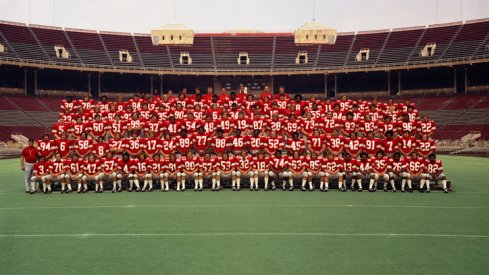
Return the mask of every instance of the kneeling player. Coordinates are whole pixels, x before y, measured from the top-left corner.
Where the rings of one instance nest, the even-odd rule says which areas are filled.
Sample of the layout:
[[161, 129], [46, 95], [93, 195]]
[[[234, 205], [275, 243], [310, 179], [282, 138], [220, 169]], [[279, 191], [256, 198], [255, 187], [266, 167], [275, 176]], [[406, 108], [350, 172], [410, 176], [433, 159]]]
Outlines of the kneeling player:
[[432, 153], [428, 156], [428, 161], [425, 166], [425, 172], [426, 172], [425, 176], [427, 188], [427, 192], [429, 192], [429, 188], [430, 180], [434, 180], [435, 182], [440, 181], [442, 182], [444, 192], [448, 194], [447, 182], [445, 174], [443, 172], [443, 166], [441, 160], [437, 160], [436, 158], [436, 154]]

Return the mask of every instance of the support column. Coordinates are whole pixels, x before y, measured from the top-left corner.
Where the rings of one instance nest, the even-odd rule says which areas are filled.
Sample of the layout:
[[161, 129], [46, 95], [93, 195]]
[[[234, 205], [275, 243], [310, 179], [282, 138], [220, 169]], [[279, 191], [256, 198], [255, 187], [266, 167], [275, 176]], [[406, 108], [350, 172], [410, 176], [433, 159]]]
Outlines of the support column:
[[464, 93], [467, 94], [468, 90], [468, 69], [467, 67], [463, 68], [465, 69], [464, 72]]
[[334, 78], [334, 95], [335, 99], [338, 93], [337, 88], [338, 87], [337, 83], [338, 85], [337, 80], [337, 75], [335, 75]]
[[28, 93], [28, 84], [27, 69], [24, 69], [24, 93], [27, 97]]
[[270, 90], [273, 96], [274, 93], [275, 95], [274, 88], [274, 78], [272, 75], [270, 78], [270, 83], [269, 81], [270, 85]]
[[160, 81], [160, 95], [164, 94], [163, 93], [163, 76], [161, 76], [159, 77]]
[[390, 96], [392, 92], [391, 89], [391, 73], [389, 70], [387, 73], [388, 82], [387, 85], [388, 85], [387, 90], [388, 88], [388, 93]]
[[326, 73], [324, 76], [324, 84], [325, 82], [324, 93], [325, 99], [328, 98], [328, 76]]
[[455, 68], [453, 68], [454, 74], [454, 85], [453, 87], [454, 93], [457, 93], [457, 69]]
[[92, 91], [91, 82], [91, 73], [88, 73], [88, 94], [91, 95], [91, 89]]
[[99, 73], [98, 76], [98, 88], [96, 97], [99, 98], [101, 93], [101, 73]]
[[36, 95], [37, 91], [37, 81], [38, 83], [37, 79], [37, 75], [38, 71], [36, 70], [34, 70], [34, 86], [33, 84], [34, 88], [34, 95]]
[[401, 71], [399, 71], [398, 74], [398, 95], [401, 95]]

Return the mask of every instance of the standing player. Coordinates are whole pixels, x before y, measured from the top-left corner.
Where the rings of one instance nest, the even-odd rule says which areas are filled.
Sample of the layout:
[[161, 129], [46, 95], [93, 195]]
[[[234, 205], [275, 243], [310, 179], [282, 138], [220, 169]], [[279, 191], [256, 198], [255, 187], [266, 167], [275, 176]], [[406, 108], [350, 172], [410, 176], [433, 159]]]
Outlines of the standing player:
[[42, 137], [42, 139], [37, 141], [37, 149], [40, 154], [47, 160], [48, 159], [53, 155], [54, 151], [54, 142], [50, 140], [50, 138], [48, 134], [44, 134]]

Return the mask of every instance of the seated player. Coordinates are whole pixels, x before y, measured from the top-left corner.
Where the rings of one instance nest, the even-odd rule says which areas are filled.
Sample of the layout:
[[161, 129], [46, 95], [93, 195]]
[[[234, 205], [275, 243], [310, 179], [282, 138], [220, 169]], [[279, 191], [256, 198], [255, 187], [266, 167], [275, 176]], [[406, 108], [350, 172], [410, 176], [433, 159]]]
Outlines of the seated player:
[[252, 188], [254, 188], [255, 192], [259, 190], [258, 183], [259, 179], [263, 177], [265, 189], [266, 188], [268, 188], [269, 176], [270, 159], [264, 156], [266, 155], [262, 152], [259, 152], [257, 157], [253, 157], [253, 166], [254, 178], [253, 182], [250, 186], [250, 190]]
[[222, 157], [218, 157], [216, 167], [216, 182], [217, 188], [220, 188], [221, 184], [221, 179], [224, 178], [233, 178], [234, 186], [235, 184], [235, 174], [233, 177], [233, 173], [235, 170], [236, 163], [235, 163], [233, 158], [230, 158], [228, 153], [223, 153]]
[[82, 192], [84, 193], [88, 192], [88, 182], [90, 181], [94, 181], [95, 183], [95, 191], [96, 193], [101, 192], [103, 192], [103, 190], [99, 191], [97, 181], [98, 183], [98, 174], [100, 174], [101, 162], [97, 161], [94, 155], [90, 154], [87, 161], [83, 164], [84, 170], [84, 175], [82, 178], [83, 189]]
[[[362, 181], [363, 179], [370, 180], [371, 174], [372, 168], [371, 170], [371, 165], [368, 159], [368, 154], [364, 152], [363, 152], [361, 153], [360, 154], [360, 159], [357, 163], [358, 170], [357, 171], [357, 176], [358, 192], [362, 192], [363, 188], [362, 187]], [[354, 187], [352, 183], [352, 185], [352, 190]]]
[[[149, 186], [149, 191], [151, 192], [153, 190], [152, 181], [150, 183], [149, 181], [151, 178], [150, 170], [151, 162], [144, 153], [140, 153], [139, 157], [135, 160], [134, 164], [135, 166], [135, 176], [134, 183], [136, 186], [136, 192], [140, 191], [145, 192], [147, 187]], [[143, 181], [143, 187], [144, 188], [140, 189], [139, 185], [140, 187], [139, 180]], [[132, 186], [130, 186], [130, 191], [132, 190]]]
[[172, 180], [177, 180], [177, 175], [179, 172], [181, 168], [181, 159], [179, 158], [177, 159], [175, 154], [171, 153], [168, 157], [164, 159], [164, 165], [166, 170], [163, 174], [163, 178], [162, 191], [167, 192], [169, 191], [169, 181]]
[[436, 158], [436, 154], [435, 153], [431, 153], [428, 157], [428, 162], [425, 163], [425, 177], [427, 188], [427, 192], [429, 192], [430, 180], [434, 180], [435, 182], [440, 181], [442, 182], [443, 189], [444, 193], [448, 193], [447, 182], [445, 174], [443, 172], [443, 166], [441, 160], [437, 160]]
[[323, 178], [320, 185], [320, 190], [324, 192], [328, 192], [329, 187], [329, 183], [331, 179], [338, 179], [338, 186], [342, 186], [338, 191], [346, 191], [346, 188], [343, 188], [343, 175], [341, 171], [343, 168], [343, 163], [341, 159], [332, 154], [328, 154], [327, 158], [324, 158], [321, 167], [322, 165]]
[[[411, 157], [409, 157], [405, 159], [406, 165], [406, 175], [408, 186], [411, 192], [412, 181], [418, 181], [420, 182], [420, 186], [419, 190], [420, 192], [424, 192], [423, 188], [425, 184], [425, 176], [423, 172], [425, 168], [425, 160], [421, 158], [419, 158], [417, 152], [412, 152], [410, 156]], [[429, 185], [429, 181], [427, 187], [427, 192], [431, 191], [430, 190]], [[401, 188], [404, 189], [404, 187]]]
[[299, 139], [299, 133], [297, 132], [293, 132], [292, 134], [292, 138], [287, 140], [285, 145], [289, 154], [289, 155], [293, 155], [296, 151], [297, 152], [300, 154], [301, 154], [305, 151], [306, 147], [305, 148], [305, 143], [304, 139]]
[[318, 155], [322, 155], [325, 150], [326, 150], [327, 146], [327, 139], [326, 135], [321, 135], [319, 129], [318, 130], [317, 128], [313, 130], [313, 132], [312, 136], [308, 136], [307, 141], [307, 150], [310, 152], [314, 152], [318, 154]]
[[[287, 171], [288, 167], [288, 165], [287, 158], [283, 156], [281, 150], [277, 150], [274, 155], [271, 159], [270, 170], [269, 175], [273, 178], [272, 185], [272, 190], [276, 190], [276, 182], [280, 179], [282, 179], [282, 186], [285, 186], [285, 179], [290, 177], [290, 173]], [[265, 187], [265, 191], [269, 190]]]
[[193, 137], [194, 150], [200, 155], [204, 155], [207, 150], [209, 147], [210, 138], [211, 134], [205, 131], [205, 127], [201, 126], [197, 128], [197, 133], [194, 134]]
[[[370, 178], [369, 187], [369, 191], [374, 193], [377, 189], [377, 185], [380, 178], [381, 180], [382, 178], [384, 187], [383, 189], [386, 193], [387, 191], [387, 183], [389, 182], [388, 165], [388, 158], [384, 155], [383, 151], [379, 150], [376, 154], [376, 156], [375, 157], [370, 159], [371, 162], [372, 172], [373, 177]], [[393, 190], [394, 193], [395, 191], [395, 186], [392, 186]]]
[[240, 185], [241, 177], [249, 177], [250, 183], [250, 190], [253, 191], [253, 187], [252, 189], [254, 178], [254, 173], [252, 170], [253, 157], [252, 155], [247, 153], [246, 150], [243, 150], [240, 155], [239, 155], [235, 157], [235, 161], [237, 162], [236, 167], [236, 187], [239, 191]]
[[[98, 177], [98, 181], [99, 187], [102, 193], [104, 184], [104, 180], [109, 179], [113, 180], [112, 181], [112, 192], [115, 193], [117, 189], [118, 181], [117, 182], [118, 172], [118, 159], [113, 157], [113, 153], [109, 151], [104, 158], [101, 159], [101, 171]], [[120, 184], [119, 186], [119, 190], [121, 188]]]
[[[181, 190], [184, 191], [185, 187], [186, 179], [194, 178], [194, 191], [202, 191], [203, 187], [201, 181], [202, 177], [202, 173], [200, 171], [201, 167], [200, 166], [200, 159], [198, 155], [194, 156], [191, 151], [187, 151], [187, 155], [181, 158], [182, 164], [182, 171], [180, 175], [181, 179], [180, 182], [181, 186]], [[178, 191], [178, 185], [177, 188]]]
[[[289, 162], [288, 169], [290, 174], [289, 179], [289, 186], [288, 190], [292, 192], [294, 187], [293, 182], [294, 178], [301, 179], [304, 184], [309, 174], [305, 171], [307, 167], [305, 158], [304, 157], [300, 155], [298, 151], [295, 151], [293, 155], [293, 156], [288, 159], [288, 164]], [[286, 188], [285, 183], [282, 187], [283, 190], [286, 191]]]
[[[51, 184], [55, 182], [59, 182], [62, 186], [61, 193], [65, 193], [65, 168], [59, 152], [57, 152], [53, 155], [55, 156], [55, 160], [49, 162], [49, 175], [46, 176], [46, 181], [49, 191], [51, 188]], [[69, 186], [68, 192], [72, 191], [71, 190], [71, 183]]]
[[84, 167], [83, 166], [84, 162], [83, 160], [79, 158], [78, 154], [74, 153], [73, 152], [70, 159], [64, 159], [63, 163], [65, 167], [66, 174], [65, 175], [65, 182], [71, 192], [71, 184], [72, 180], [77, 182], [77, 186], [78, 194], [81, 190], [82, 182], [83, 171]]
[[357, 175], [358, 163], [356, 159], [352, 159], [350, 154], [346, 153], [345, 153], [344, 157], [342, 173], [343, 175], [343, 179], [344, 179], [342, 188], [346, 190], [347, 189], [346, 184], [346, 180], [349, 179], [351, 180], [351, 191], [355, 191], [354, 186], [354, 184], [357, 179]]
[[119, 159], [118, 164], [118, 181], [117, 183], [119, 187], [118, 187], [117, 191], [120, 192], [122, 191], [122, 180], [126, 179], [127, 180], [128, 180], [130, 186], [132, 186], [134, 181], [135, 176], [134, 171], [134, 162], [131, 158], [130, 160], [130, 156], [127, 152], [122, 155], [122, 159]]
[[33, 175], [31, 178], [31, 187], [30, 194], [34, 194], [36, 191], [36, 183], [41, 183], [42, 185], [42, 191], [45, 195], [51, 192], [51, 188], [50, 185], [48, 190], [47, 180], [48, 182], [47, 177], [49, 174], [49, 165], [50, 165], [49, 161], [46, 161], [44, 156], [39, 156], [38, 161], [34, 164], [33, 169]]
[[388, 163], [388, 167], [390, 182], [392, 188], [394, 193], [396, 190], [395, 185], [395, 181], [401, 180], [402, 192], [405, 192], [404, 187], [406, 182], [405, 169], [405, 164], [403, 160], [401, 158], [401, 154], [398, 152], [396, 152], [391, 159], [389, 159]]
[[163, 182], [165, 166], [164, 162], [161, 158], [159, 154], [154, 154], [151, 163], [150, 171], [151, 175], [151, 180], [150, 178], [151, 184], [153, 181], [160, 180], [161, 190], [164, 190], [164, 186]]
[[208, 179], [210, 178], [212, 182], [211, 191], [216, 191], [215, 164], [216, 161], [208, 151], [201, 159], [200, 161], [199, 161], [201, 165], [202, 179]]
[[323, 158], [313, 151], [312, 153], [311, 151], [311, 156], [306, 159], [306, 168], [307, 178], [302, 180], [301, 192], [302, 191], [306, 191], [306, 186], [305, 188], [306, 181], [308, 182], [310, 191], [313, 191], [314, 187], [313, 183], [313, 179], [315, 179], [319, 178], [321, 182], [323, 182], [324, 172], [321, 171], [321, 165], [323, 161]]

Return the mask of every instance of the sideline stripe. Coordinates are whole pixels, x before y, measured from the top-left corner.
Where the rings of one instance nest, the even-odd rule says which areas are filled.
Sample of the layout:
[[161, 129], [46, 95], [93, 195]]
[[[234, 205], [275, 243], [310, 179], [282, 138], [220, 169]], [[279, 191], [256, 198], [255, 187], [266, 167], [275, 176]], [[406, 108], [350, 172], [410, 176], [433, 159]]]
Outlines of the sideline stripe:
[[17, 207], [6, 207], [0, 208], [0, 210], [27, 210], [50, 209], [64, 210], [65, 209], [80, 209], [103, 208], [154, 208], [177, 207], [309, 207], [352, 208], [409, 208], [442, 209], [489, 209], [489, 207], [483, 206], [440, 206], [418, 205], [354, 205], [348, 204], [344, 205], [326, 204], [149, 204], [147, 205], [105, 205], [83, 206], [51, 206]]
[[162, 237], [193, 236], [208, 236], [212, 237], [227, 236], [345, 236], [349, 237], [353, 236], [362, 237], [430, 237], [453, 238], [489, 238], [489, 235], [474, 235], [452, 234], [427, 234], [405, 233], [324, 233], [320, 232], [312, 233], [282, 232], [273, 233], [271, 232], [205, 232], [201, 233], [89, 233], [61, 234], [56, 233], [52, 234], [0, 234], [0, 238], [6, 238], [10, 237], [14, 238], [31, 237], [104, 237], [128, 237], [132, 236], [137, 237]]

